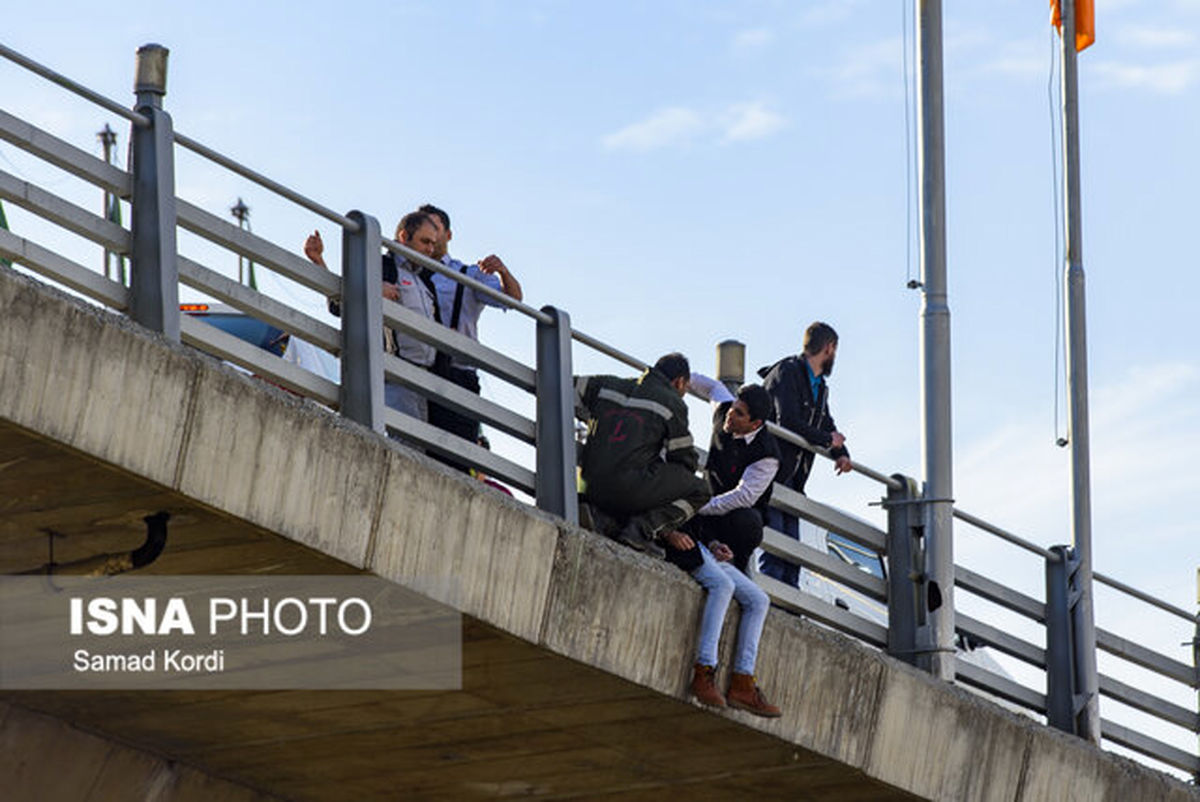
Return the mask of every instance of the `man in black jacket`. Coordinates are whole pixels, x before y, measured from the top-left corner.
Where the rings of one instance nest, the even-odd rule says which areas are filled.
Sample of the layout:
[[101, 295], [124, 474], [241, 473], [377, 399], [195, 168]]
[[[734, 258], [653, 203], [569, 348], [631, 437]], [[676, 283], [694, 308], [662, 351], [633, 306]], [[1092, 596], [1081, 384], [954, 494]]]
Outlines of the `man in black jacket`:
[[695, 474], [698, 458], [688, 427], [688, 412], [682, 398], [690, 380], [690, 365], [684, 356], [674, 352], [663, 357], [637, 380], [606, 376], [580, 376], [575, 381], [577, 415], [588, 422], [588, 435], [580, 456], [583, 491], [587, 501], [607, 514], [626, 521], [615, 538], [634, 548], [661, 557], [665, 555], [661, 543], [676, 531], [710, 496], [707, 483]]
[[[818, 321], [810, 325], [805, 333], [802, 354], [789, 356], [771, 366], [760, 369], [759, 373], [764, 379], [763, 385], [774, 401], [776, 419], [780, 426], [801, 436], [811, 445], [827, 449], [834, 460], [836, 473], [841, 474], [851, 470], [851, 461], [845, 446], [845, 436], [839, 432], [829, 411], [827, 379], [833, 369], [838, 343], [837, 333], [828, 324]], [[802, 494], [816, 454], [780, 438], [781, 464], [775, 481]], [[799, 567], [769, 555], [764, 555], [762, 567], [763, 572], [793, 586], [798, 585]], [[799, 539], [798, 520], [772, 508], [768, 513], [768, 524], [791, 537]]]

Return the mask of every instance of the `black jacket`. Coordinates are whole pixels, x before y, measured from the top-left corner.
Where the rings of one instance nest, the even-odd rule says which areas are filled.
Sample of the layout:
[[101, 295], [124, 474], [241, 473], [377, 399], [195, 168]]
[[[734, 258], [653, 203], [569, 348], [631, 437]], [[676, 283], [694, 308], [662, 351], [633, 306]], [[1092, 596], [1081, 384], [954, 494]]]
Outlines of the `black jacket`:
[[[802, 436], [811, 444], [827, 448], [832, 445], [831, 433], [837, 429], [828, 407], [828, 390], [824, 377], [820, 377], [816, 398], [809, 383], [806, 355], [789, 356], [768, 367], [761, 368], [758, 373], [763, 379], [763, 385], [773, 399], [776, 421], [780, 426]], [[814, 460], [814, 453], [779, 438], [781, 461], [777, 481], [802, 493]], [[842, 446], [829, 452], [835, 459], [850, 453]]]

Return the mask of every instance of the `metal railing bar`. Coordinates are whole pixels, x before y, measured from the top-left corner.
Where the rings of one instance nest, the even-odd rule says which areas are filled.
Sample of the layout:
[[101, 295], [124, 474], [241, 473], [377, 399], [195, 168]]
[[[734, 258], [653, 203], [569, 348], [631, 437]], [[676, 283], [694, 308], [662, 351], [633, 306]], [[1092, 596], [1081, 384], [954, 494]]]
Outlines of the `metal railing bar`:
[[1011, 656], [1022, 660], [1041, 669], [1046, 669], [1046, 654], [1044, 649], [1014, 636], [990, 625], [956, 611], [955, 620], [956, 631], [962, 632], [983, 643]]
[[392, 379], [455, 411], [481, 420], [530, 444], [534, 444], [536, 439], [536, 426], [534, 422], [496, 403], [481, 397], [429, 371], [390, 354], [384, 356], [384, 369], [385, 377]]
[[279, 246], [220, 218], [181, 199], [177, 199], [177, 218], [179, 226], [228, 249], [251, 259], [327, 297], [341, 295], [341, 281], [338, 276]]
[[1200, 757], [1144, 735], [1110, 720], [1101, 718], [1102, 738], [1192, 774], [1200, 774]]
[[534, 472], [477, 445], [468, 442], [421, 420], [387, 408], [384, 413], [386, 426], [397, 431], [405, 440], [443, 455], [454, 457], [482, 468], [491, 476], [499, 479], [531, 495], [535, 492], [536, 478]]
[[131, 110], [99, 93], [80, 84], [0, 43], [0, 55], [34, 73], [96, 104], [101, 106], [141, 127], [149, 127], [150, 121], [144, 116]]
[[1011, 589], [968, 569], [955, 565], [955, 584], [982, 598], [986, 599], [1041, 623], [1045, 624], [1045, 605], [1038, 600]]
[[965, 684], [984, 691], [999, 698], [1040, 714], [1045, 714], [1047, 709], [1046, 695], [1024, 686], [1006, 677], [1001, 676], [967, 661], [961, 657], [955, 657], [955, 676]]
[[1096, 631], [1097, 648], [1162, 675], [1166, 676], [1192, 688], [1196, 688], [1196, 671], [1192, 666], [1165, 656], [1098, 627]]
[[571, 335], [573, 339], [586, 345], [601, 353], [606, 355], [639, 371], [645, 371], [650, 365], [577, 329], [572, 328]]
[[881, 603], [886, 600], [886, 586], [884, 581], [853, 566], [848, 565], [839, 559], [793, 539], [768, 527], [764, 527], [761, 547], [770, 554], [790, 560], [862, 593]]
[[385, 325], [430, 344], [440, 350], [461, 358], [531, 393], [536, 392], [536, 374], [533, 369], [464, 335], [395, 302], [384, 299], [382, 305]]
[[1200, 715], [1194, 710], [1177, 705], [1103, 674], [1098, 674], [1099, 688], [1101, 693], [1122, 703], [1194, 732], [1200, 732]]
[[396, 241], [383, 237], [381, 244], [389, 250], [413, 263], [418, 264], [474, 289], [497, 301], [508, 308], [517, 310], [543, 324], [552, 325], [554, 320], [545, 313], [514, 299], [502, 292], [467, 276]]
[[0, 110], [0, 138], [76, 176], [126, 199], [130, 197], [132, 190], [132, 178], [129, 174], [74, 146], [5, 112]]
[[338, 387], [333, 383], [208, 324], [202, 320], [188, 315], [181, 315], [181, 338], [184, 343], [224, 360], [237, 364], [262, 378], [333, 408], [337, 406], [339, 398]]
[[772, 488], [771, 505], [819, 526], [842, 535], [872, 550], [880, 552], [885, 550], [886, 537], [883, 532], [833, 507], [815, 501], [791, 489], [777, 483]]
[[118, 311], [126, 311], [129, 307], [129, 290], [124, 286], [32, 242], [0, 228], [0, 256], [36, 272]]
[[176, 143], [305, 208], [340, 225], [351, 232], [357, 232], [360, 228], [355, 221], [229, 158], [192, 138], [175, 131], [174, 138]]
[[771, 597], [773, 605], [795, 612], [843, 632], [852, 634], [870, 644], [880, 648], [885, 648], [887, 644], [887, 631], [885, 627], [854, 614], [766, 575], [759, 574], [754, 581]]
[[1191, 623], [1197, 623], [1197, 616], [1167, 602], [1151, 596], [1128, 585], [1098, 572], [1093, 572], [1094, 581], [1099, 582], [1185, 620]]
[[1035, 554], [1045, 559], [1056, 559], [1052, 552], [983, 520], [960, 509], [954, 507], [953, 516], [961, 520]]
[[62, 198], [0, 170], [0, 199], [7, 200], [47, 220], [116, 252], [128, 254], [131, 248], [131, 235], [129, 231]]
[[[828, 449], [811, 444], [803, 437], [798, 434], [787, 429], [772, 421], [766, 421], [767, 430], [778, 438], [828, 459], [832, 460]], [[903, 487], [902, 483], [898, 480], [860, 463], [851, 460], [851, 466], [852, 470], [885, 485], [890, 488], [899, 490]]]
[[255, 318], [278, 327], [336, 355], [341, 352], [341, 331], [275, 300], [183, 256], [177, 256], [180, 282], [221, 300]]

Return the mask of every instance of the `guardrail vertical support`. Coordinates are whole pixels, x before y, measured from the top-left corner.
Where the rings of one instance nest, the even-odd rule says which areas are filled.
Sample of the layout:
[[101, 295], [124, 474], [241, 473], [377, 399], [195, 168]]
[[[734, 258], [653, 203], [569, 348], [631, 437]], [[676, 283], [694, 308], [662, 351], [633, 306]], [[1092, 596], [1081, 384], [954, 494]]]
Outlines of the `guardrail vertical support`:
[[1052, 546], [1046, 561], [1046, 649], [1047, 671], [1047, 724], [1063, 731], [1088, 738], [1086, 715], [1089, 700], [1085, 688], [1096, 686], [1095, 677], [1089, 687], [1081, 673], [1089, 663], [1079, 660], [1082, 589], [1080, 585], [1080, 561], [1075, 551], [1067, 546]]
[[132, 195], [131, 318], [175, 342], [180, 342], [180, 328], [176, 239], [176, 210], [173, 153], [174, 142], [172, 120], [162, 107], [162, 99], [166, 92], [166, 82], [168, 50], [160, 45], [148, 44], [137, 50], [137, 68], [135, 81], [136, 111], [150, 120], [150, 126], [131, 125], [132, 170], [133, 178]]
[[343, 229], [341, 321], [342, 327], [341, 384], [341, 414], [381, 434], [385, 434], [384, 413], [384, 380], [382, 334], [383, 329], [382, 298], [381, 229], [376, 218], [356, 210], [348, 212], [346, 216], [358, 224], [358, 231]]
[[889, 488], [884, 504], [888, 515], [886, 550], [888, 559], [887, 596], [888, 614], [888, 654], [916, 666], [918, 651], [917, 632], [922, 619], [924, 578], [921, 514], [917, 484], [912, 478], [897, 474], [892, 476], [903, 484], [901, 488]]
[[571, 352], [571, 329], [568, 313], [551, 306], [544, 306], [541, 311], [553, 318], [551, 323], [538, 322], [536, 347], [537, 357], [536, 380], [537, 411], [536, 434], [536, 504], [540, 509], [559, 515], [575, 525], [579, 522], [574, 431], [574, 394]]

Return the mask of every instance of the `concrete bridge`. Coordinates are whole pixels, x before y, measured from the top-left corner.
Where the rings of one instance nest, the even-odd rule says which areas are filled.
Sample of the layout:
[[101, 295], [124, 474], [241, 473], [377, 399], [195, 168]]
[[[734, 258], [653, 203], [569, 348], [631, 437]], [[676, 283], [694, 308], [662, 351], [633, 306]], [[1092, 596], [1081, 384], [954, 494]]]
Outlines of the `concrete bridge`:
[[143, 540], [142, 517], [160, 509], [173, 513], [167, 549], [145, 572], [156, 574], [374, 574], [390, 580], [452, 573], [461, 583], [454, 605], [463, 613], [463, 688], [452, 691], [215, 691], [5, 692], [0, 701], [0, 796], [7, 800], [334, 800], [538, 798], [883, 800], [898, 799], [1113, 802], [1200, 799], [1196, 789], [931, 678], [848, 638], [773, 609], [760, 651], [759, 678], [785, 715], [773, 721], [697, 707], [685, 692], [702, 592], [681, 572], [493, 492], [336, 415], [4, 268], [0, 270], [0, 573], [17, 573], [45, 564], [51, 539], [57, 563], [131, 548]]

